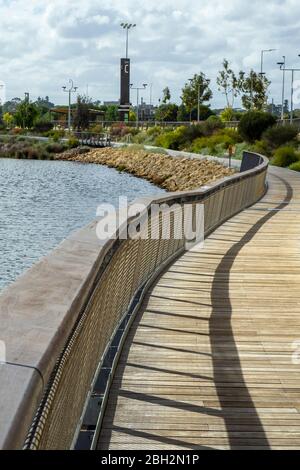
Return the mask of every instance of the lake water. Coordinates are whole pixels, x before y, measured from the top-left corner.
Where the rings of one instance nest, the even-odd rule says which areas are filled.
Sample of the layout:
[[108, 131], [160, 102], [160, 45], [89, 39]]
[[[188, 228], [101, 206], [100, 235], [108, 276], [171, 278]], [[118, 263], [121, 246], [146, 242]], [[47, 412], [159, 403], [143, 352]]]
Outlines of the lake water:
[[146, 181], [101, 165], [56, 161], [47, 161], [0, 159], [0, 289], [12, 282], [23, 272], [42, 257], [48, 253], [72, 232], [84, 226], [96, 217], [96, 210], [99, 204], [104, 203], [118, 204], [118, 196], [127, 196], [130, 201], [141, 196], [160, 193], [164, 191]]

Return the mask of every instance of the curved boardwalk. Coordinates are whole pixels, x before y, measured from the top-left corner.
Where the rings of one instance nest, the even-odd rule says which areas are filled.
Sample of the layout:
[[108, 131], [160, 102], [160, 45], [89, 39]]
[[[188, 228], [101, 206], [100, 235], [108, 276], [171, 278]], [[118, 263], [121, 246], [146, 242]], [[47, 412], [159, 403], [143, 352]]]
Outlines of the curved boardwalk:
[[251, 208], [236, 216], [216, 230], [206, 241], [204, 249], [185, 253], [162, 275], [145, 300], [143, 306], [130, 331], [114, 378], [99, 440], [100, 449], [244, 449], [270, 448], [275, 449], [300, 448], [300, 365], [292, 361], [293, 342], [300, 338], [300, 175], [272, 167], [269, 171], [269, 190], [264, 199]]

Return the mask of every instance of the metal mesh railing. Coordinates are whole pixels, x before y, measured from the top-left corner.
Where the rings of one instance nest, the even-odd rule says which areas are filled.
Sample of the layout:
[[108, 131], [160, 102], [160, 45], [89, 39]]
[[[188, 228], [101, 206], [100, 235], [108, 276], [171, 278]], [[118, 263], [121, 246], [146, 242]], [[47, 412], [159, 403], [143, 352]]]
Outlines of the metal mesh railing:
[[[141, 216], [141, 234], [148, 230], [148, 239], [143, 239], [139, 235], [135, 239], [121, 240], [117, 239], [109, 248], [82, 309], [78, 314], [77, 322], [66, 339], [66, 344], [57, 361], [26, 440], [25, 449], [66, 449], [70, 448], [96, 369], [115, 331], [128, 310], [136, 292], [157, 272], [160, 266], [184, 250], [185, 244], [182, 221], [174, 212], [170, 217], [171, 235], [168, 239], [163, 239], [162, 226], [163, 215], [159, 213], [147, 224], [143, 225]], [[188, 193], [181, 193], [171, 198], [167, 195], [165, 200], [169, 205], [177, 203], [179, 211], [184, 204], [192, 205], [191, 218], [195, 217], [197, 203], [203, 203], [205, 214], [205, 234], [209, 233], [223, 222], [241, 210], [259, 200], [265, 192], [265, 182], [268, 163], [263, 159], [260, 166], [243, 174], [236, 174], [211, 187], [205, 191], [201, 190]], [[159, 234], [158, 239], [152, 239], [151, 234], [155, 231]], [[164, 198], [159, 197], [153, 201], [163, 202]], [[139, 220], [137, 216], [135, 223]]]

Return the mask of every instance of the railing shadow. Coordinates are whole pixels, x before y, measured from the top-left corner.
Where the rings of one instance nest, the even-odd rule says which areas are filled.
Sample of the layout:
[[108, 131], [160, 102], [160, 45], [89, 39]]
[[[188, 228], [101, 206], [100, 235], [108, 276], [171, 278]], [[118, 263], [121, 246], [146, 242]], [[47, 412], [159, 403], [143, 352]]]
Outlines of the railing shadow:
[[[242, 248], [251, 241], [260, 229], [273, 217], [278, 213], [270, 211], [259, 220], [242, 238], [229, 249], [216, 269], [211, 291], [212, 313], [210, 320], [210, 336], [213, 361], [214, 381], [220, 404], [224, 413], [224, 420], [231, 449], [239, 445], [237, 439], [234, 435], [234, 425], [237, 421], [238, 411], [234, 415], [225, 412], [228, 407], [228, 403], [224, 397], [221, 384], [226, 380], [226, 359], [220, 357], [219, 345], [221, 340], [219, 339], [220, 331], [216, 334], [216, 327], [221, 322], [222, 330], [226, 330], [226, 345], [230, 347], [231, 354], [230, 363], [234, 362], [234, 371], [227, 372], [231, 380], [234, 372], [234, 381], [240, 385], [237, 387], [231, 387], [231, 403], [239, 403], [239, 399], [243, 396], [243, 407], [247, 408], [251, 410], [251, 425], [255, 426], [260, 434], [259, 442], [255, 446], [260, 447], [269, 448], [269, 443], [258, 414], [245, 381], [237, 347], [231, 324], [232, 308], [230, 297], [230, 273], [233, 265]], [[293, 190], [289, 183], [279, 176], [276, 176], [286, 188], [286, 195], [283, 201], [273, 209], [278, 210], [287, 207], [293, 196]], [[220, 312], [220, 301], [222, 301], [224, 311], [229, 313], [219, 318]], [[247, 431], [243, 433], [243, 441], [247, 440], [251, 441], [250, 431], [247, 437]], [[221, 283], [224, 290], [218, 289]]]

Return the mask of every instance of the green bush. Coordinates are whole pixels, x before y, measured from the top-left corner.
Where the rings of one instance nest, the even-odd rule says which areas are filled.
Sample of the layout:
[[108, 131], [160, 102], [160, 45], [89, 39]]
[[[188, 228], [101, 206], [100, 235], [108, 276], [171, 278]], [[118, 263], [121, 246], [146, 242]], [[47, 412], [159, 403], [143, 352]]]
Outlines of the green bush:
[[290, 171], [291, 170], [300, 172], [300, 161], [298, 161], [294, 163], [289, 166]]
[[201, 153], [203, 149], [208, 149], [209, 154], [218, 155], [226, 151], [230, 145], [234, 145], [235, 143], [234, 139], [228, 135], [219, 134], [215, 134], [208, 137], [203, 137], [196, 139], [193, 143], [191, 147], [192, 152]]
[[79, 140], [75, 137], [72, 136], [68, 139], [67, 144], [68, 148], [70, 149], [75, 148], [79, 146]]
[[271, 157], [272, 153], [270, 148], [268, 144], [265, 140], [257, 140], [259, 141], [255, 141], [255, 143], [253, 147], [253, 151], [266, 156], [269, 157]]
[[298, 129], [294, 126], [287, 125], [285, 126], [273, 126], [268, 129], [263, 133], [262, 138], [271, 148], [276, 148], [281, 146], [296, 139], [298, 133]]
[[300, 160], [300, 157], [293, 147], [287, 147], [282, 147], [278, 149], [277, 149], [271, 162], [273, 165], [281, 167], [287, 167]]
[[65, 135], [65, 131], [63, 130], [54, 130], [54, 129], [44, 134], [51, 138], [55, 142], [57, 142], [62, 139]]
[[276, 118], [271, 114], [259, 111], [249, 111], [243, 115], [239, 123], [238, 131], [242, 138], [248, 142], [254, 142], [260, 139], [262, 135], [269, 127], [273, 126], [276, 122]]
[[49, 131], [53, 130], [54, 124], [49, 121], [48, 121], [41, 119], [35, 123], [34, 130], [34, 132], [41, 133], [49, 132]]
[[105, 131], [104, 130], [101, 124], [94, 124], [96, 125], [92, 126], [90, 130], [92, 133], [101, 134]]
[[232, 128], [225, 128], [220, 130], [216, 133], [219, 135], [222, 135], [228, 137], [232, 140], [234, 144], [241, 143], [243, 142], [243, 140], [237, 130]]
[[206, 121], [201, 124], [202, 129], [203, 131], [203, 135], [208, 136], [221, 129], [225, 129], [225, 125], [222, 121], [218, 116], [210, 116]]
[[245, 142], [240, 143], [236, 144], [234, 158], [238, 160], [242, 160], [244, 151], [254, 151], [254, 148], [253, 150], [252, 146]]
[[45, 150], [49, 153], [61, 153], [66, 150], [66, 146], [64, 144], [56, 143], [50, 143], [46, 145]]
[[147, 135], [150, 137], [156, 137], [160, 134], [162, 133], [162, 128], [159, 126], [152, 126], [154, 127], [150, 127], [147, 131]]
[[185, 126], [180, 126], [175, 129], [176, 130], [166, 132], [158, 136], [155, 142], [157, 146], [174, 150], [178, 150], [182, 148], [182, 147], [186, 141], [186, 135], [187, 127]]

